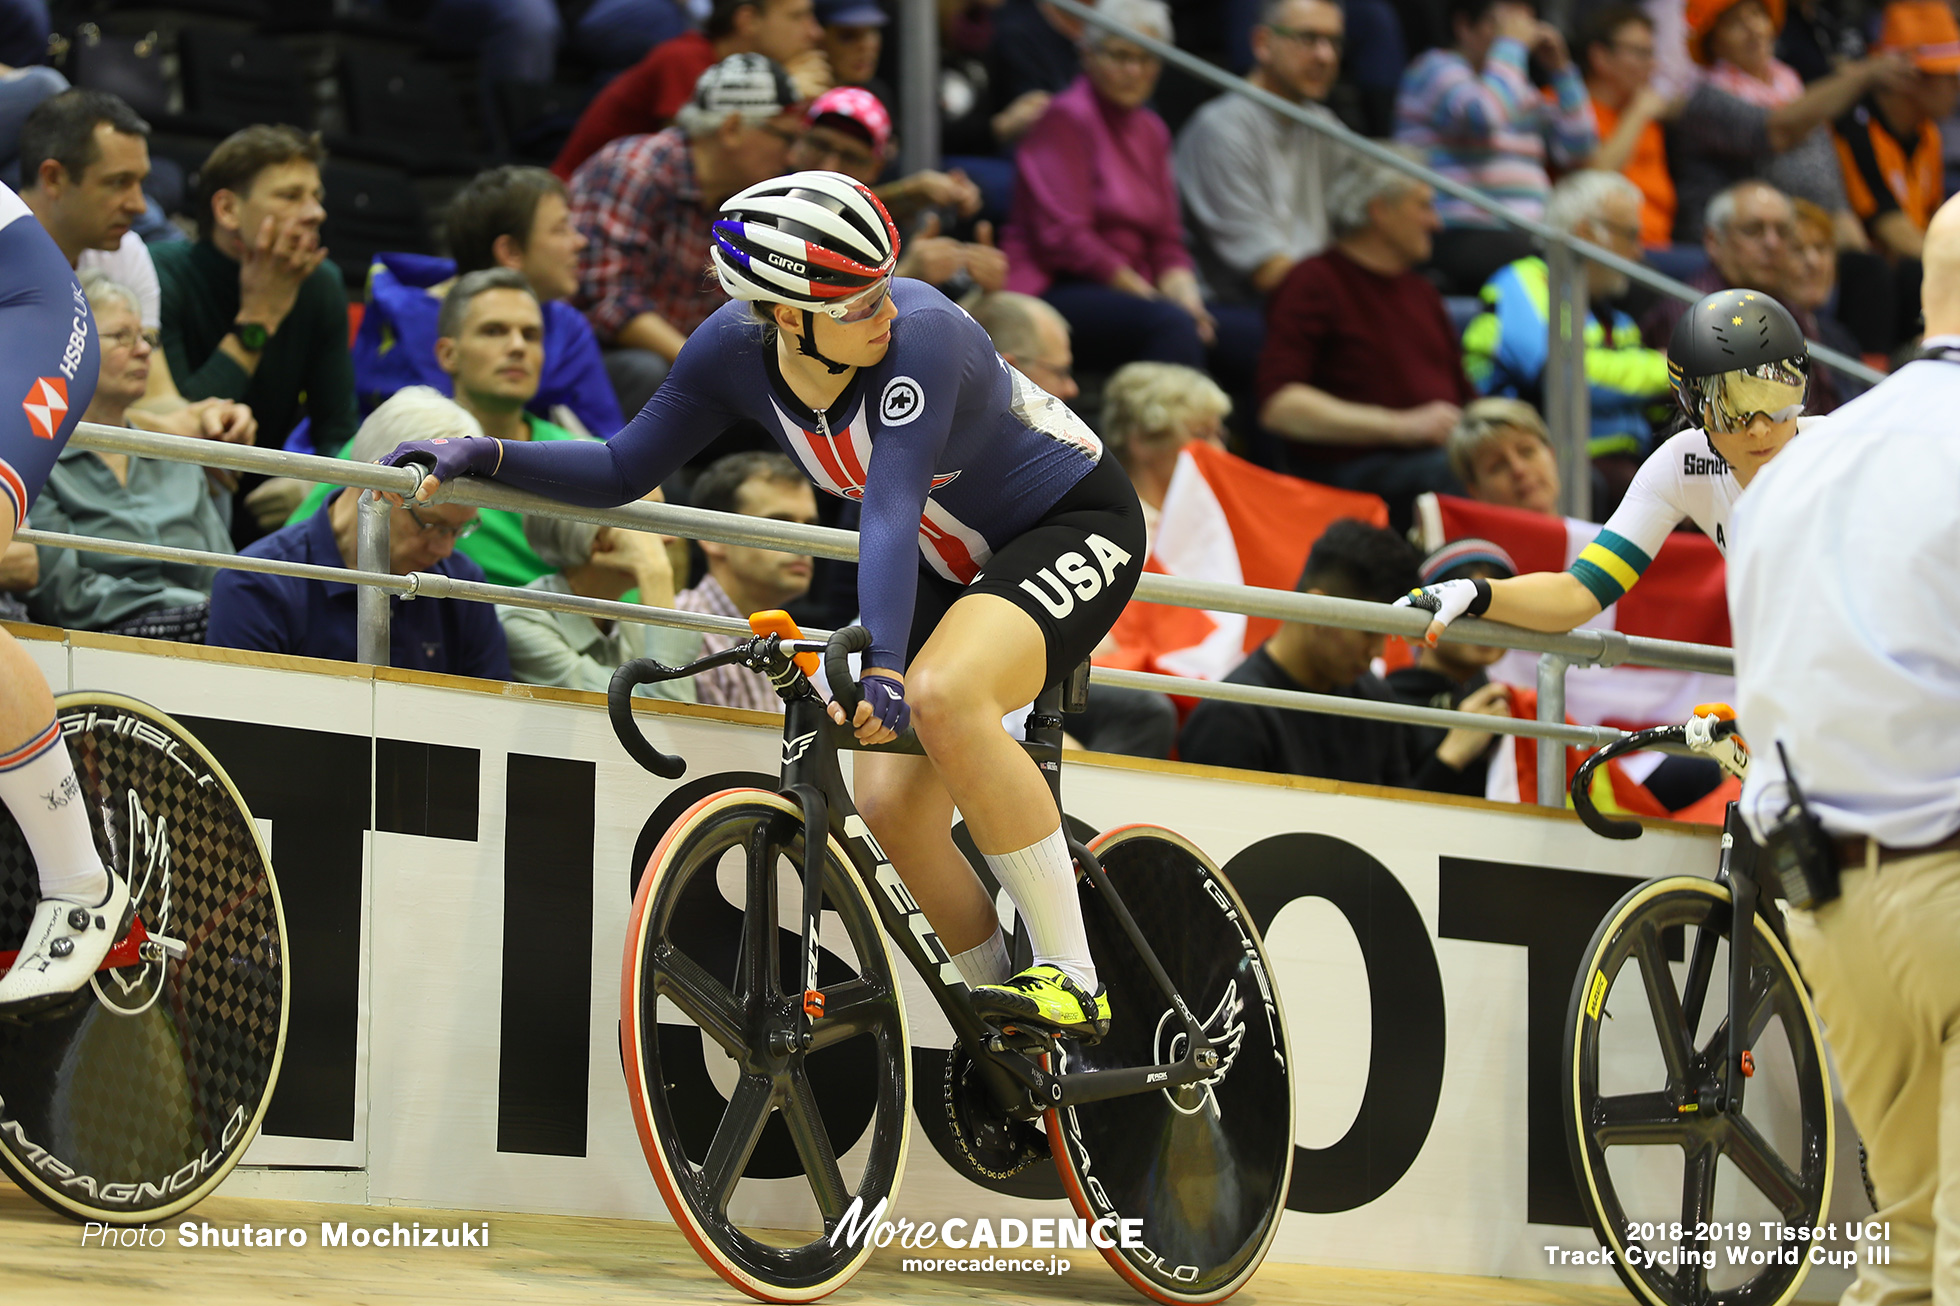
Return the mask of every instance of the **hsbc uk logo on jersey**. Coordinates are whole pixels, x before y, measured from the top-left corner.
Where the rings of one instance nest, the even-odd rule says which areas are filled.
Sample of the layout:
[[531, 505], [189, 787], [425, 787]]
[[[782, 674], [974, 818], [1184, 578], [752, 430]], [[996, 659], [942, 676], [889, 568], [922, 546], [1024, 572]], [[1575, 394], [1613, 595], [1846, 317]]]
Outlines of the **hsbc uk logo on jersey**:
[[77, 283], [73, 288], [74, 310], [70, 333], [57, 375], [35, 378], [23, 399], [22, 407], [34, 436], [53, 441], [69, 412], [68, 384], [77, 374], [87, 351], [92, 321], [86, 298]]
[[33, 381], [21, 405], [34, 435], [47, 440], [54, 439], [67, 414], [69, 406], [66, 380], [60, 376], [44, 376]]

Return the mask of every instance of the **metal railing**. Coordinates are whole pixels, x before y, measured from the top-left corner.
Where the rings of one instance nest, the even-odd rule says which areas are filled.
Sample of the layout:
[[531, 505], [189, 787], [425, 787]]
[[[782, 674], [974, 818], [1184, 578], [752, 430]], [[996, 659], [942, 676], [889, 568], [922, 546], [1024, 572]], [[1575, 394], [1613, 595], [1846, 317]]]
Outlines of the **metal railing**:
[[[1384, 143], [1356, 134], [1330, 117], [1323, 118], [1183, 50], [1119, 24], [1077, 0], [1047, 0], [1055, 9], [1127, 40], [1203, 82], [1248, 99], [1339, 144], [1490, 214], [1499, 224], [1531, 235], [1545, 247], [1548, 279], [1548, 356], [1544, 384], [1545, 412], [1561, 472], [1561, 508], [1567, 515], [1584, 519], [1590, 515], [1589, 392], [1585, 371], [1584, 328], [1591, 311], [1584, 264], [1597, 263], [1671, 298], [1692, 303], [1703, 296], [1693, 287], [1575, 236], [1509, 210], [1497, 199], [1412, 161]], [[937, 97], [929, 93], [937, 72], [937, 15], [934, 0], [906, 0], [901, 76], [906, 137], [911, 141], [937, 141]], [[1810, 341], [1810, 355], [1848, 375], [1876, 384], [1883, 374], [1820, 342]], [[904, 156], [907, 169], [932, 166], [936, 157], [908, 149]]]
[[[737, 619], [477, 582], [422, 571], [395, 576], [388, 567], [390, 511], [374, 491], [413, 494], [421, 482], [419, 471], [81, 422], [69, 442], [78, 447], [362, 489], [356, 565], [348, 569], [26, 529], [14, 536], [25, 543], [350, 584], [359, 586], [357, 645], [361, 662], [386, 666], [389, 652], [389, 597], [458, 599], [743, 637], [749, 626]], [[1569, 666], [1627, 664], [1728, 675], [1734, 672], [1729, 649], [1587, 630], [1550, 635], [1467, 617], [1452, 623], [1445, 640], [1540, 652], [1539, 720], [1500, 718], [1457, 711], [1101, 668], [1091, 670], [1095, 684], [1406, 724], [1530, 737], [1569, 746], [1598, 747], [1622, 737], [1617, 729], [1563, 722], [1563, 673]], [[469, 477], [444, 485], [437, 500], [741, 545], [778, 548], [855, 562], [858, 536], [852, 532], [643, 501], [610, 510], [569, 505]], [[1361, 601], [1144, 574], [1135, 600], [1383, 633], [1420, 641], [1429, 619], [1426, 613]], [[1564, 747], [1539, 749], [1540, 803], [1560, 806], [1564, 787]]]

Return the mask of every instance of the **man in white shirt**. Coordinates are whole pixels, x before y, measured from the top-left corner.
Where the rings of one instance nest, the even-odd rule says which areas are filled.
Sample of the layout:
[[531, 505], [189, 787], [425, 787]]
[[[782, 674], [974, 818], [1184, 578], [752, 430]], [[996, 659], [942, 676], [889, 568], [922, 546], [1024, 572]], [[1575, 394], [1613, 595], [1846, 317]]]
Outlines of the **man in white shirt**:
[[[1342, 150], [1323, 134], [1240, 96], [1225, 94], [1202, 106], [1179, 135], [1174, 165], [1201, 270], [1215, 297], [1222, 302], [1256, 304], [1277, 287], [1297, 262], [1320, 252], [1329, 242], [1325, 203], [1325, 188]], [[1324, 102], [1338, 76], [1344, 31], [1343, 10], [1330, 0], [1264, 0], [1260, 23], [1250, 33], [1255, 66], [1248, 79], [1256, 86], [1336, 123]]]
[[1960, 1302], [1960, 924], [1960, 516], [1954, 509], [1960, 466], [1952, 415], [1960, 405], [1960, 207], [1949, 201], [1928, 226], [1923, 300], [1929, 353], [1834, 414], [1829, 436], [1795, 442], [1738, 505], [1728, 578], [1739, 690], [1738, 715], [1754, 756], [1741, 807], [1759, 840], [1779, 824], [1791, 790], [1782, 760], [1830, 839], [1841, 872], [1839, 897], [1789, 917], [1791, 941], [1827, 1030], [1853, 1121], [1867, 1148], [1879, 1223], [1891, 1229], [1884, 1264], [1863, 1257], [1844, 1303]]
[[[147, 208], [141, 185], [149, 173], [148, 124], [116, 95], [96, 90], [70, 89], [43, 102], [27, 118], [20, 133], [22, 199], [77, 271], [97, 270], [137, 296], [142, 329], [155, 334], [161, 327], [160, 284], [146, 246], [132, 224]], [[162, 350], [153, 353], [148, 391], [129, 415], [135, 424], [172, 434], [207, 437], [252, 444], [257, 426], [247, 405], [216, 399], [190, 404], [180, 394]]]

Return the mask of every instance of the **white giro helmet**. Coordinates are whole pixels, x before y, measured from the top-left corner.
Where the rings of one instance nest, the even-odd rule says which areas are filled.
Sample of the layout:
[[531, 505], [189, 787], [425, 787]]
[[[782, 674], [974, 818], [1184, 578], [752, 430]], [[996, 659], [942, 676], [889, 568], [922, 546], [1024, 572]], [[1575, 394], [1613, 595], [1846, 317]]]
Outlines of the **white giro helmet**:
[[841, 317], [844, 302], [863, 293], [894, 270], [901, 241], [891, 217], [869, 188], [838, 172], [803, 170], [745, 188], [724, 204], [713, 226], [712, 260], [722, 288], [734, 299], [780, 303], [809, 312], [824, 312]]

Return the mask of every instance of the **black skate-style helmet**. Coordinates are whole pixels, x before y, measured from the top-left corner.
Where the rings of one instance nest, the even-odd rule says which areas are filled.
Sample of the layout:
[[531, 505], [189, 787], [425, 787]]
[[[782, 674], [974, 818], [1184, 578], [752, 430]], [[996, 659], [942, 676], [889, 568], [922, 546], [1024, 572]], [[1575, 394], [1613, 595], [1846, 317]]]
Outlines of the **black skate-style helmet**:
[[1727, 432], [1745, 430], [1757, 413], [1773, 421], [1791, 420], [1801, 413], [1808, 382], [1809, 359], [1804, 334], [1788, 310], [1765, 292], [1741, 288], [1710, 293], [1690, 308], [1676, 324], [1668, 350], [1668, 372], [1677, 397], [1687, 415], [1705, 430]]

